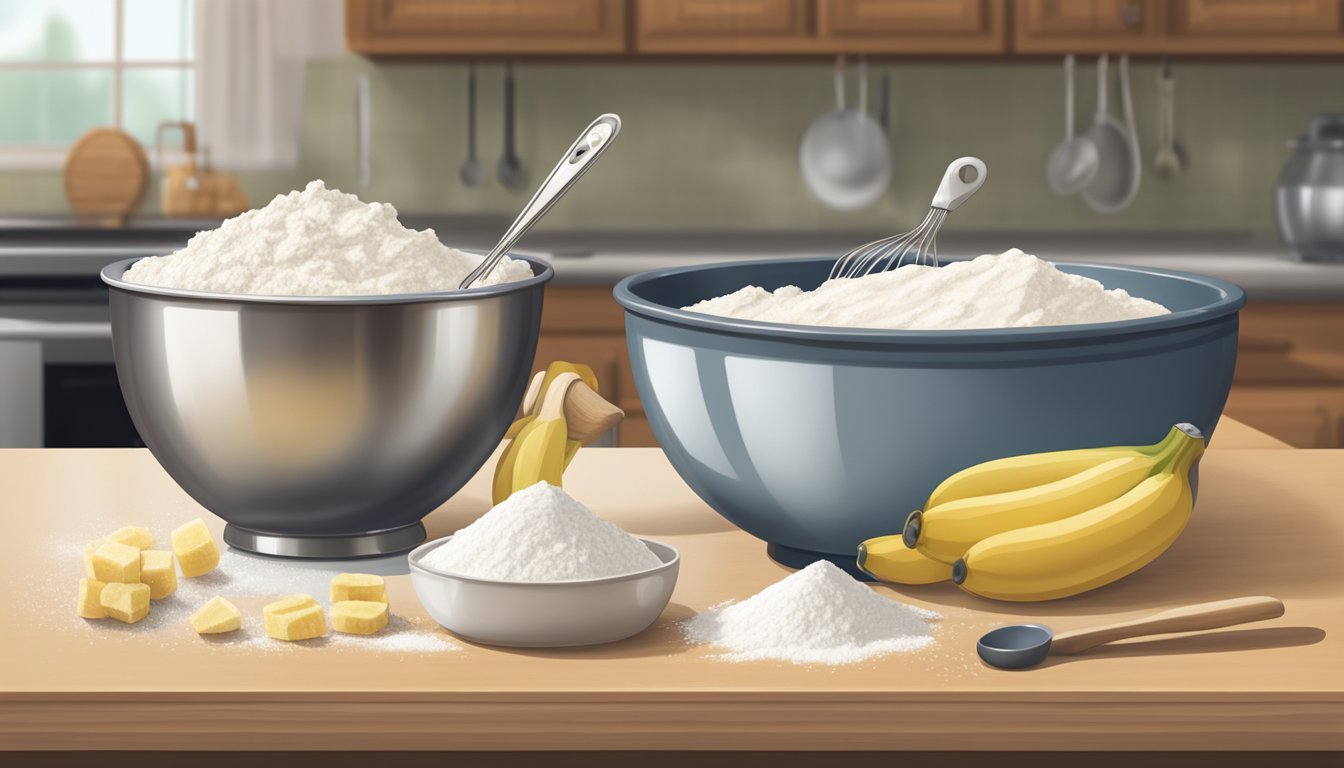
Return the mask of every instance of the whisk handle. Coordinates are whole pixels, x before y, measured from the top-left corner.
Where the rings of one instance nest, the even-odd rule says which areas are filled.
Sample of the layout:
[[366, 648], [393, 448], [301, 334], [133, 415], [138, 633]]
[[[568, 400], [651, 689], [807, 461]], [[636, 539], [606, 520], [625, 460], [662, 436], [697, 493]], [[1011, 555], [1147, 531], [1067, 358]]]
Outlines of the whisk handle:
[[931, 207], [951, 211], [957, 208], [983, 185], [986, 177], [986, 165], [981, 159], [967, 156], [956, 159], [948, 167], [935, 195], [932, 200]]

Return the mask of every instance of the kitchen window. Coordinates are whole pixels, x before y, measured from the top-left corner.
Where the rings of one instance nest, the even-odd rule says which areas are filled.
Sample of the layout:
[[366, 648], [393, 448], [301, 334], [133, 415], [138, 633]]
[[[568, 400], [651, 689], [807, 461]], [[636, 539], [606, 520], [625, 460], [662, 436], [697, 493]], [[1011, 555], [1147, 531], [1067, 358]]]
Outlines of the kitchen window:
[[195, 71], [192, 0], [4, 0], [0, 5], [0, 168], [56, 168], [62, 165], [69, 146], [88, 129], [109, 125], [121, 128], [152, 150], [157, 125], [162, 122], [195, 119]]

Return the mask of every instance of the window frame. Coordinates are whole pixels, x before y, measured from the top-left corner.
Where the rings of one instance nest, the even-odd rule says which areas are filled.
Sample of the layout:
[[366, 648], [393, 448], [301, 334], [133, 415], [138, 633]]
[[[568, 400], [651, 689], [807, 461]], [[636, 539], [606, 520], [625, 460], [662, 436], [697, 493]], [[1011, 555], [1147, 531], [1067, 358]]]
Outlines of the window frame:
[[[123, 130], [124, 104], [124, 75], [127, 70], [144, 69], [177, 69], [188, 71], [191, 77], [196, 78], [198, 70], [198, 57], [187, 59], [147, 60], [127, 61], [124, 56], [125, 0], [109, 0], [114, 4], [113, 52], [111, 60], [65, 61], [10, 61], [0, 60], [0, 71], [107, 70], [112, 71], [112, 119], [111, 126]], [[69, 144], [0, 144], [0, 170], [62, 170], [73, 141]], [[145, 146], [151, 168], [158, 168], [160, 159], [152, 146]], [[193, 112], [199, 112], [199, 90], [193, 88]], [[196, 24], [194, 11], [191, 26]], [[195, 30], [187, 32], [194, 36]]]

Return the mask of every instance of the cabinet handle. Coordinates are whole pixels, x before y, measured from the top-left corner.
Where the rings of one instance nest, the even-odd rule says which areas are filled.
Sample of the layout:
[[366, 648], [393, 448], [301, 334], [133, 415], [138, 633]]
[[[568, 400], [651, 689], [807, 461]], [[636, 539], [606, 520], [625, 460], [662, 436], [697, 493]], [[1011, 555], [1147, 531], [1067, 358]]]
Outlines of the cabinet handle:
[[1127, 28], [1132, 29], [1137, 28], [1140, 24], [1143, 16], [1141, 3], [1136, 1], [1131, 1], [1123, 6], [1120, 11], [1119, 17], [1122, 24]]

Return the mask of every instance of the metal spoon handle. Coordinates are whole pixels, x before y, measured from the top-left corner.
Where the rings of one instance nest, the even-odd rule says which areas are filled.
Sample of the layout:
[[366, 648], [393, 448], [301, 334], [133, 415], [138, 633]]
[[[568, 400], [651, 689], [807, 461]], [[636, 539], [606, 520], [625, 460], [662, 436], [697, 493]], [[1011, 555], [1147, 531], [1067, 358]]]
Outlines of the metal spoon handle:
[[465, 289], [489, 274], [507, 252], [554, 204], [588, 169], [607, 149], [620, 132], [621, 121], [618, 115], [608, 113], [600, 116], [581, 133], [533, 196], [497, 244], [477, 268], [464, 279], [459, 287]]
[[477, 156], [476, 121], [477, 82], [475, 62], [471, 61], [469, 65], [468, 86], [468, 160], [475, 161]]
[[1074, 79], [1075, 59], [1073, 54], [1067, 54], [1064, 60], [1065, 88], [1065, 141], [1071, 141], [1074, 137]]
[[1070, 655], [1116, 640], [1151, 635], [1211, 629], [1276, 618], [1283, 615], [1284, 607], [1281, 601], [1273, 597], [1254, 596], [1197, 604], [1176, 608], [1139, 619], [1087, 629], [1061, 633], [1054, 637], [1049, 648], [1049, 655]]

